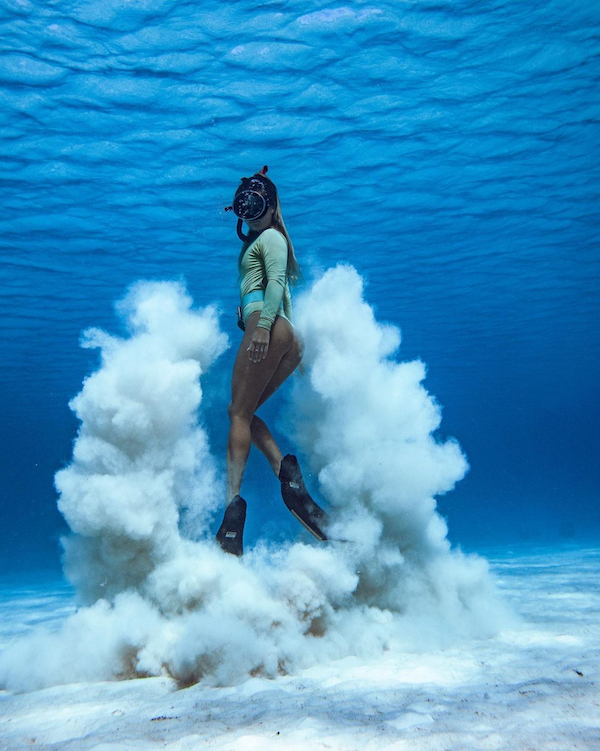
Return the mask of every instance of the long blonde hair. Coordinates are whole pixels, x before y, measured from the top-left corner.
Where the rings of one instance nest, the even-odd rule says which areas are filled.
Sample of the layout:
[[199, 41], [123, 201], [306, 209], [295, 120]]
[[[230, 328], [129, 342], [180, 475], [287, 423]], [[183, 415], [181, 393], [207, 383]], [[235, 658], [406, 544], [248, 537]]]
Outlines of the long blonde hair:
[[[263, 180], [268, 183], [276, 199], [276, 203], [270, 227], [277, 229], [286, 239], [288, 249], [287, 270], [287, 277], [291, 286], [293, 286], [300, 280], [302, 275], [300, 267], [296, 257], [294, 247], [284, 222], [281, 209], [278, 192], [276, 187], [272, 180], [263, 173], [256, 173], [253, 177], [259, 177]], [[246, 250], [258, 235], [250, 231], [247, 240], [243, 243], [238, 262], [238, 268], [241, 264], [242, 258]]]

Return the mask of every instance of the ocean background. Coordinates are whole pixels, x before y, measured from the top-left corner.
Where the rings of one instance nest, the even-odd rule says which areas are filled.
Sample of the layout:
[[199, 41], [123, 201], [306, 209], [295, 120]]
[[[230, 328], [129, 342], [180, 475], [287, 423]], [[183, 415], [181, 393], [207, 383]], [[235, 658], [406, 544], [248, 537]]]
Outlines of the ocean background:
[[[237, 241], [233, 216], [224, 212], [240, 179], [268, 163], [307, 282], [340, 262], [352, 264], [367, 283], [365, 295], [379, 319], [402, 329], [401, 360], [421, 359], [427, 366], [426, 388], [444, 408], [440, 436], [456, 436], [470, 463], [469, 475], [438, 502], [454, 543], [475, 549], [480, 544], [598, 541], [600, 468], [600, 328], [598, 24], [600, 8], [589, 2], [466, 2], [206, 2], [188, 5], [168, 0], [7, 0], [1, 8], [2, 200], [0, 331], [1, 385], [2, 569], [8, 572], [59, 568], [59, 536], [67, 529], [56, 509], [53, 474], [70, 460], [77, 423], [67, 404], [98, 364], [97, 353], [78, 348], [80, 333], [91, 325], [119, 331], [113, 305], [136, 280], [184, 280], [196, 305], [217, 304], [232, 346], [209, 375], [203, 410], [213, 452], [222, 458], [226, 443], [229, 376], [239, 334], [235, 323]], [[296, 534], [274, 484], [261, 457], [252, 457], [245, 488], [256, 509], [248, 534], [256, 541], [268, 520], [280, 522], [283, 536]], [[272, 422], [281, 412], [278, 396], [264, 411]], [[296, 448], [283, 438], [284, 452]]]
[[[399, 0], [394, 2], [102, 0], [5, 0], [0, 8], [0, 400], [0, 736], [8, 749], [35, 738], [52, 748], [93, 748], [96, 741], [174, 743], [174, 747], [269, 748], [284, 736], [288, 748], [370, 748], [397, 742], [397, 749], [531, 748], [598, 748], [595, 690], [600, 674], [598, 559], [600, 528], [600, 97], [600, 5], [579, 0]], [[238, 241], [229, 205], [239, 181], [267, 164], [280, 193], [283, 214], [305, 277], [293, 295], [311, 348], [306, 377], [295, 376], [260, 411], [286, 452], [298, 453], [314, 497], [355, 517], [359, 553], [315, 546], [285, 508], [266, 461], [253, 450], [242, 487], [249, 509], [243, 562], [226, 560], [210, 541], [220, 521], [231, 370], [240, 337], [236, 317]], [[110, 383], [128, 389], [137, 382], [143, 415], [164, 420], [165, 432], [136, 431], [134, 418], [108, 433], [101, 425]], [[126, 453], [129, 440], [140, 440], [145, 485], [126, 472], [88, 469]], [[186, 479], [152, 507], [162, 472], [175, 466]], [[67, 539], [67, 581], [63, 578], [61, 540], [70, 530], [57, 507], [56, 472], [74, 536]], [[367, 483], [360, 499], [339, 469], [345, 457]], [[196, 378], [168, 381], [193, 361], [202, 363], [200, 400]], [[183, 487], [191, 498], [187, 531], [176, 530]], [[146, 508], [129, 501], [147, 493], [153, 532], [142, 531]], [[107, 475], [116, 485], [95, 497], [88, 484]], [[79, 346], [90, 327], [101, 350]], [[78, 393], [85, 429], [68, 404]], [[448, 526], [449, 546], [430, 497]], [[169, 370], [151, 357], [169, 352]], [[335, 377], [349, 400], [336, 399]], [[116, 453], [97, 450], [101, 437]], [[123, 360], [109, 362], [113, 345]], [[330, 367], [329, 382], [315, 378]]]

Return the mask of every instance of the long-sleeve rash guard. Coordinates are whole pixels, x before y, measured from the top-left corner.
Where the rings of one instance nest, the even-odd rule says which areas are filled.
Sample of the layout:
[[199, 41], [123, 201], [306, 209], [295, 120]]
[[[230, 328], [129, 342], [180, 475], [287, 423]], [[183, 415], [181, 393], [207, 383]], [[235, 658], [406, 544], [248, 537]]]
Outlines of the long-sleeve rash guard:
[[292, 314], [291, 298], [287, 276], [288, 247], [285, 237], [276, 228], [267, 228], [247, 248], [240, 262], [240, 295], [243, 303], [244, 295], [260, 289], [264, 294], [264, 300], [255, 301], [243, 306], [242, 315], [244, 323], [252, 312], [260, 310], [261, 314], [257, 325], [270, 331], [277, 314], [281, 315], [291, 322]]

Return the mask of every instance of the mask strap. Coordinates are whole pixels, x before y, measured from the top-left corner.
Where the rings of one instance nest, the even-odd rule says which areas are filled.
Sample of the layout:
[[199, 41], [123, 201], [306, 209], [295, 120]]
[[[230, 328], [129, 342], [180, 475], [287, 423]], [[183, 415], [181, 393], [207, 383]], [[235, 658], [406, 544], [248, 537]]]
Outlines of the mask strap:
[[243, 221], [242, 219], [238, 219], [237, 226], [237, 232], [238, 236], [242, 242], [247, 242], [249, 238], [249, 235], [244, 235], [242, 231]]

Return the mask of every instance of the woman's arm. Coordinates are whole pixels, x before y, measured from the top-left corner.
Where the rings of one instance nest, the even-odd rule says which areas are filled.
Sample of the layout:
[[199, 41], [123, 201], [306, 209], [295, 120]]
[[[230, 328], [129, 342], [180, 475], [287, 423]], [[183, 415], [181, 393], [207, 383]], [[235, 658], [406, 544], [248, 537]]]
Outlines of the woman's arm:
[[261, 246], [267, 280], [262, 311], [257, 326], [265, 329], [270, 330], [281, 305], [287, 277], [287, 269], [288, 253], [287, 244], [283, 236], [276, 230], [270, 228], [261, 235]]
[[270, 331], [281, 304], [285, 287], [287, 275], [287, 243], [279, 232], [270, 228], [261, 235], [261, 248], [267, 281], [261, 315], [252, 336], [248, 349], [250, 361], [259, 362], [267, 356], [270, 339]]

